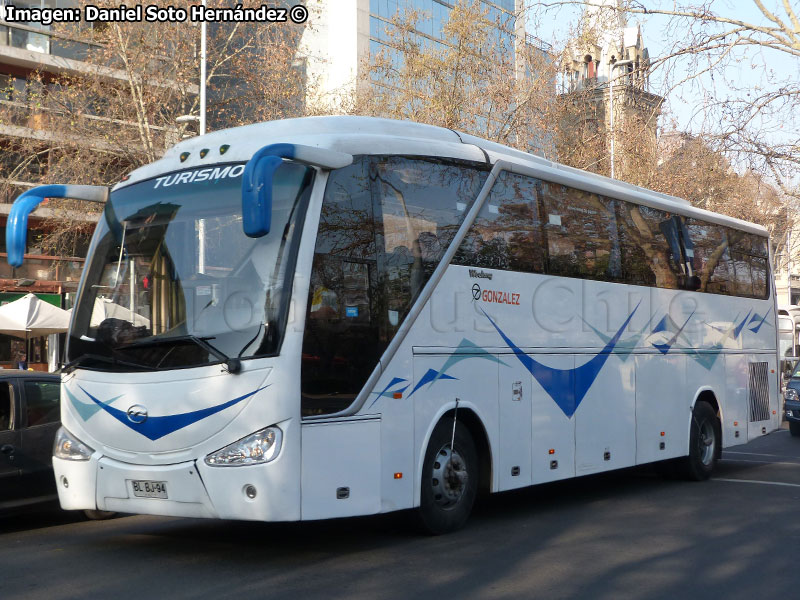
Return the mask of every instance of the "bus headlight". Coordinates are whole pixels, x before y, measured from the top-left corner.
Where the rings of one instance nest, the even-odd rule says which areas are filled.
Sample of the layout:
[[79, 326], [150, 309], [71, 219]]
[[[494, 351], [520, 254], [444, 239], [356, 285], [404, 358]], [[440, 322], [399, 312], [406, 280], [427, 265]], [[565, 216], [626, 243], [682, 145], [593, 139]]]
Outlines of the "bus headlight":
[[799, 399], [798, 393], [795, 389], [791, 388], [787, 388], [784, 392], [784, 399], [790, 401], [798, 401], [798, 397]]
[[254, 433], [215, 452], [206, 456], [205, 463], [211, 466], [242, 466], [266, 463], [276, 458], [281, 448], [282, 432], [277, 426], [271, 426]]
[[85, 461], [89, 460], [94, 452], [94, 450], [76, 438], [62, 426], [58, 430], [55, 437], [53, 452], [54, 457], [65, 460], [76, 461]]

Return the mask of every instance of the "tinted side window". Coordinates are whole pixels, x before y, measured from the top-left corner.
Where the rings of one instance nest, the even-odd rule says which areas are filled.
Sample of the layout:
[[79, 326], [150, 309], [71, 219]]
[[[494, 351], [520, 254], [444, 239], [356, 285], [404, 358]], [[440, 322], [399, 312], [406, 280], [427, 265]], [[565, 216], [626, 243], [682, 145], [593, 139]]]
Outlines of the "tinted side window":
[[361, 158], [348, 167], [330, 173], [322, 206], [310, 281], [310, 288], [303, 344], [301, 386], [303, 415], [326, 414], [342, 410], [351, 404], [376, 364], [385, 344], [379, 337], [374, 322], [374, 282], [376, 275], [374, 227], [368, 160]]
[[618, 235], [614, 201], [594, 194], [545, 181], [542, 186], [541, 203], [542, 220], [544, 224], [545, 252], [547, 273], [562, 276], [618, 281], [622, 279], [620, 243]]
[[56, 382], [48, 382], [24, 381], [25, 399], [27, 410], [27, 426], [30, 427], [59, 421], [60, 416], [59, 404], [60, 394], [60, 383]]
[[769, 272], [768, 259], [768, 251], [766, 239], [755, 235], [729, 229], [728, 234], [729, 239], [731, 263], [730, 262], [731, 277], [735, 284], [735, 291], [736, 295], [760, 298], [767, 298], [769, 294], [769, 287], [768, 276]]
[[[675, 289], [681, 287], [680, 281], [684, 272], [681, 268], [681, 254], [677, 234], [668, 238], [665, 232], [670, 232], [673, 228], [670, 215], [664, 211], [626, 202], [620, 202], [620, 234], [623, 241], [623, 254], [626, 258], [624, 265], [630, 278], [629, 283]], [[634, 261], [629, 263], [628, 256]]]
[[387, 340], [392, 337], [453, 239], [468, 210], [489, 175], [484, 166], [416, 158], [388, 157], [376, 162], [373, 171], [374, 187], [373, 191], [379, 271], [378, 284], [380, 327]]
[[537, 187], [541, 187], [541, 182], [533, 178], [503, 171], [500, 175], [453, 260], [453, 264], [534, 273], [544, 273], [544, 260], [541, 241], [542, 227], [538, 214]]
[[725, 227], [705, 222], [692, 218], [687, 218], [685, 222], [691, 243], [692, 250], [691, 263], [694, 273], [699, 279], [698, 291], [725, 294], [730, 294], [734, 293], [731, 283], [733, 279], [729, 274], [730, 257], [728, 249], [728, 235]]
[[12, 429], [14, 425], [14, 403], [13, 384], [9, 382], [0, 382], [0, 431], [3, 431]]

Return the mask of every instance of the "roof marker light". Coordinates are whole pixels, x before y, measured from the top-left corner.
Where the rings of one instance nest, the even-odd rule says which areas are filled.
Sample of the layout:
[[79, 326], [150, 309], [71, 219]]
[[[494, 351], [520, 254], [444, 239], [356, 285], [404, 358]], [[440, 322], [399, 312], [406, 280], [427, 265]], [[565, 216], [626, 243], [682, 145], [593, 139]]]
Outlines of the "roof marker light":
[[230, 147], [231, 146], [227, 144], [223, 144], [225, 145], [220, 146], [219, 151], [220, 155], [224, 155], [228, 150]]
[[208, 148], [205, 148], [201, 150], [199, 154], [201, 159], [206, 157], [205, 156], [208, 154], [209, 150]]
[[181, 162], [185, 162], [186, 160], [190, 155], [190, 153], [188, 152], [184, 152], [180, 154], [180, 158], [179, 156]]

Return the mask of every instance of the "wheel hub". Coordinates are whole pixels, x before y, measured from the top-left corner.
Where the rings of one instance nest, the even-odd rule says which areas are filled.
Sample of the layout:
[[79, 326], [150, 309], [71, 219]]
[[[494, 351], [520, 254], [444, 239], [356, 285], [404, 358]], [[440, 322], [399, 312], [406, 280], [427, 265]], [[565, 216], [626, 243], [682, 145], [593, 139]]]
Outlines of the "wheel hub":
[[713, 424], [708, 421], [705, 421], [701, 424], [698, 439], [701, 462], [705, 465], [709, 465], [713, 461], [715, 448], [715, 434]]
[[452, 450], [448, 445], [441, 448], [435, 458], [432, 473], [432, 482], [434, 502], [444, 509], [451, 508], [458, 503], [467, 488], [468, 476], [465, 462], [457, 450]]

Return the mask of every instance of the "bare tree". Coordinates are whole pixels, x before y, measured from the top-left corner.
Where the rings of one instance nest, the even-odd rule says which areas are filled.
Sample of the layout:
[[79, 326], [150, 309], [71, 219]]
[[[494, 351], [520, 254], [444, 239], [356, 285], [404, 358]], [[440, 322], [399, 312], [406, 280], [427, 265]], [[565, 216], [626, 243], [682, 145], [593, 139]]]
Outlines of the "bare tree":
[[[157, 160], [167, 148], [193, 131], [194, 123], [177, 124], [177, 116], [197, 114], [199, 107], [199, 28], [186, 23], [129, 23], [109, 22], [88, 30], [81, 24], [62, 24], [54, 28], [54, 35], [89, 44], [83, 61], [63, 59], [64, 67], [56, 73], [43, 70], [28, 77], [25, 102], [0, 104], [0, 123], [14, 134], [2, 140], [5, 148], [13, 152], [13, 160], [6, 160], [0, 183], [7, 197], [20, 189], [19, 183], [75, 183], [111, 185], [135, 167]], [[210, 129], [291, 116], [302, 116], [306, 110], [304, 99], [305, 74], [296, 51], [302, 26], [290, 24], [219, 23], [209, 24], [207, 66], [208, 102], [206, 107]], [[68, 251], [79, 228], [74, 220], [62, 217], [47, 224], [52, 232], [45, 245], [51, 253], [71, 255]], [[64, 200], [51, 202], [54, 208], [84, 212], [95, 209]], [[225, 4], [221, 0], [208, 3], [212, 6]], [[183, 0], [176, 5], [187, 7], [190, 2]]]
[[520, 15], [505, 15], [492, 22], [486, 5], [476, 0], [464, 0], [454, 3], [442, 28], [442, 41], [434, 40], [420, 32], [420, 22], [431, 17], [417, 10], [397, 14], [386, 28], [386, 46], [376, 55], [371, 56], [364, 70], [365, 78], [359, 85], [360, 92], [350, 108], [353, 113], [410, 120], [459, 130], [527, 150], [547, 151], [550, 147], [548, 124], [555, 99], [554, 86], [556, 67], [550, 54], [539, 45], [530, 43], [515, 31], [515, 20]]

